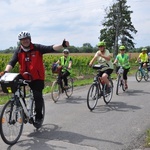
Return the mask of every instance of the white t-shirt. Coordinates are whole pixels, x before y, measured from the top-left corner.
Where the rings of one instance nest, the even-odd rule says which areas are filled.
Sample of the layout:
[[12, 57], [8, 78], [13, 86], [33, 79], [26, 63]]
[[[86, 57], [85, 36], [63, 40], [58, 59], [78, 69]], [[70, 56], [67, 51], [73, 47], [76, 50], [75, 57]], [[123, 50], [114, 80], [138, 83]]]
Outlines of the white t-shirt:
[[[102, 57], [100, 56], [99, 55], [100, 51], [97, 51], [95, 55], [96, 58], [97, 56], [97, 62], [102, 65], [109, 65], [108, 69], [113, 69], [114, 68], [113, 65], [112, 60], [108, 61]], [[106, 49], [105, 50], [104, 56], [110, 56], [110, 52]], [[105, 68], [105, 70], [106, 70], [106, 69]]]

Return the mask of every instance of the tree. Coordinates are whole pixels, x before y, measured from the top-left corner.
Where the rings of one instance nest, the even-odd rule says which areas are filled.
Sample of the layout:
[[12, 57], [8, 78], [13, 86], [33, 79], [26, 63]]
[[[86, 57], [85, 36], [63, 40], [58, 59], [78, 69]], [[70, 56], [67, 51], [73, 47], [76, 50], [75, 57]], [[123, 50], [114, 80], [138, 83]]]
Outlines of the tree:
[[100, 30], [100, 40], [105, 40], [106, 43], [108, 48], [110, 49], [114, 49], [113, 51], [115, 57], [118, 53], [118, 41], [120, 41], [120, 45], [124, 45], [125, 46], [127, 50], [135, 48], [134, 47], [134, 45], [132, 33], [136, 34], [137, 32], [137, 31], [132, 24], [131, 18], [130, 14], [134, 12], [129, 10], [130, 6], [126, 6], [127, 0], [116, 0], [118, 1], [108, 8], [105, 9], [106, 15], [105, 19], [104, 17], [104, 22], [101, 24], [105, 27], [104, 28]]
[[90, 43], [84, 43], [82, 47], [80, 48], [80, 52], [88, 53], [92, 53], [93, 52], [93, 48]]

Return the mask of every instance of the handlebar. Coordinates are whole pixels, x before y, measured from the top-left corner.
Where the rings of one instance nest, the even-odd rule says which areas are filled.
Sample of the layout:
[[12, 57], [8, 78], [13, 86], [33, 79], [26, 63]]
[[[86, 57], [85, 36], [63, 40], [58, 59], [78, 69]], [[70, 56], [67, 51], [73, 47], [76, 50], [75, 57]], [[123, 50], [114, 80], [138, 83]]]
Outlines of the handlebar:
[[100, 71], [104, 68], [108, 68], [110, 66], [108, 65], [96, 64], [98, 65], [93, 65], [92, 68], [98, 70], [96, 71]]

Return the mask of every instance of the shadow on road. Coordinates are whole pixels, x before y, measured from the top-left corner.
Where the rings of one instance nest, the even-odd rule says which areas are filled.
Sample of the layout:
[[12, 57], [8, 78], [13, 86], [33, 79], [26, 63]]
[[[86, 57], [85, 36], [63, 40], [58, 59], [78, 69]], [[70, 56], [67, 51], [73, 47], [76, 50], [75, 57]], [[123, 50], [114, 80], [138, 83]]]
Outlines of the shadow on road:
[[[84, 146], [81, 142], [84, 142], [82, 141], [87, 140], [92, 143], [92, 141], [105, 142], [119, 145], [123, 145], [122, 143], [108, 140], [95, 138], [91, 137], [84, 136], [84, 135], [72, 132], [65, 131], [61, 131], [61, 127], [56, 126], [58, 125], [50, 124], [44, 124], [41, 129], [34, 131], [36, 132], [31, 133], [26, 137], [30, 138], [25, 140], [21, 140], [16, 144], [18, 147], [22, 147], [22, 149], [31, 150], [39, 150], [43, 149], [44, 150], [54, 150], [63, 149], [67, 149], [66, 145], [67, 146], [69, 144], [74, 144], [69, 146], [75, 146], [76, 143], [76, 147], [77, 145]], [[14, 147], [12, 146], [11, 146], [7, 149], [9, 150]], [[61, 145], [57, 143], [57, 142], [61, 142]]]
[[86, 98], [85, 98], [81, 96], [72, 96], [68, 98], [64, 97], [66, 98], [62, 97], [64, 98], [58, 100], [56, 103], [57, 104], [63, 104], [67, 103], [74, 104], [78, 104], [85, 103], [86, 102]]
[[139, 109], [141, 109], [141, 107], [130, 105], [123, 102], [111, 102], [107, 105], [97, 105], [97, 107], [91, 112], [96, 113], [105, 113], [111, 111], [119, 111], [124, 112], [133, 111]]
[[125, 92], [123, 93], [126, 94], [129, 96], [133, 96], [146, 94], [150, 94], [150, 92], [147, 92], [143, 90], [140, 90], [130, 89]]

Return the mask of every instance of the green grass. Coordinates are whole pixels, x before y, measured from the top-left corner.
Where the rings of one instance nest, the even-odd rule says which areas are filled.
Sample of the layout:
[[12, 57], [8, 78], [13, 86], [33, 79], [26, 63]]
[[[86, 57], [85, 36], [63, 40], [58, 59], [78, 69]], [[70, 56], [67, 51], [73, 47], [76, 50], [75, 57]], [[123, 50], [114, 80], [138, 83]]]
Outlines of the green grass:
[[0, 99], [0, 105], [2, 105], [6, 103], [10, 98], [10, 95], [4, 95], [6, 96], [1, 96]]
[[145, 145], [143, 145], [147, 148], [150, 148], [150, 130], [149, 128], [146, 132]]

